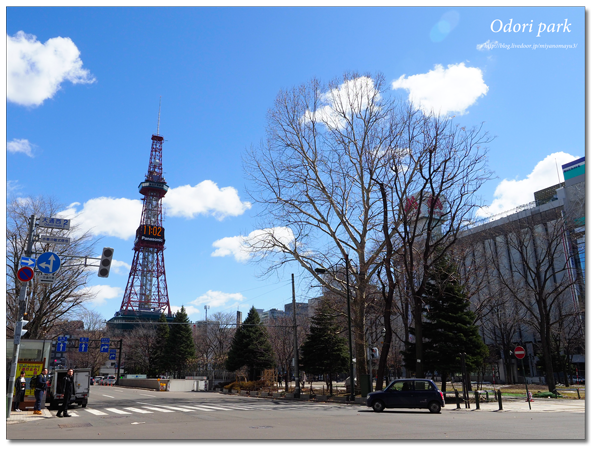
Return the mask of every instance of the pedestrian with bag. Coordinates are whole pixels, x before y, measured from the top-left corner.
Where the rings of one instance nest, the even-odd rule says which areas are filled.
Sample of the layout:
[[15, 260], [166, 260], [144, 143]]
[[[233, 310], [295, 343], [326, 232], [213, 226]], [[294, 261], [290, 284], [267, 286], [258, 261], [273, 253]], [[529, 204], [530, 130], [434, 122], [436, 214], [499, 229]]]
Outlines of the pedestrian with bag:
[[13, 400], [13, 411], [21, 412], [19, 407], [21, 402], [24, 400], [24, 396], [26, 391], [26, 383], [25, 372], [26, 371], [22, 370], [19, 378], [17, 378], [15, 385], [15, 396]]
[[64, 399], [61, 407], [58, 412], [56, 416], [59, 417], [72, 417], [68, 413], [68, 407], [70, 402], [71, 396], [75, 393], [74, 384], [73, 369], [68, 369], [67, 374], [62, 380]]
[[48, 372], [47, 368], [43, 368], [42, 373], [36, 377], [32, 378], [32, 382], [34, 379], [35, 392], [34, 390], [35, 399], [34, 410], [33, 415], [41, 415], [43, 414], [41, 410], [42, 400], [47, 389], [47, 376]]

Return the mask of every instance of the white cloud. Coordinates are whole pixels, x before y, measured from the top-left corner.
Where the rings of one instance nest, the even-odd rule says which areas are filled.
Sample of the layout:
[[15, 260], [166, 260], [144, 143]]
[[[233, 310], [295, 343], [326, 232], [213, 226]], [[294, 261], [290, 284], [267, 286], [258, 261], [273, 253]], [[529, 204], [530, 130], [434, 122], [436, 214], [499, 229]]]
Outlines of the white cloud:
[[169, 190], [163, 201], [163, 205], [166, 215], [177, 217], [193, 218], [199, 214], [207, 215], [211, 215], [220, 220], [222, 220], [228, 216], [238, 216], [242, 214], [247, 210], [251, 208], [250, 202], [242, 202], [238, 195], [238, 191], [232, 187], [219, 188], [216, 183], [209, 180], [205, 180], [193, 187], [186, 185]]
[[111, 263], [110, 273], [115, 273], [121, 275], [128, 274], [131, 267], [128, 263], [121, 261], [117, 260], [113, 258], [112, 262]]
[[39, 106], [47, 99], [52, 98], [64, 81], [69, 81], [74, 84], [88, 84], [96, 81], [87, 69], [83, 69], [83, 63], [79, 57], [80, 52], [70, 38], [57, 37], [50, 39], [43, 44], [37, 40], [36, 36], [19, 31], [13, 37], [7, 36], [7, 101], [26, 106]]
[[193, 314], [198, 314], [202, 312], [199, 309], [192, 306], [176, 306], [170, 305], [171, 311], [174, 316], [176, 312], [181, 311], [181, 307], [184, 307], [185, 309], [186, 314], [189, 316]]
[[[563, 179], [561, 166], [578, 158], [562, 151], [549, 155], [541, 161], [537, 163], [532, 172], [525, 179], [502, 180], [495, 190], [493, 202], [488, 206], [479, 209], [476, 214], [480, 217], [489, 217], [535, 200], [533, 193], [556, 184]], [[557, 175], [557, 165], [559, 173]]]
[[14, 139], [7, 143], [7, 151], [13, 153], [22, 153], [30, 157], [33, 157], [32, 148], [32, 144], [26, 139]]
[[189, 305], [202, 307], [207, 304], [212, 309], [224, 306], [231, 307], [235, 306], [238, 303], [246, 299], [241, 293], [226, 293], [224, 292], [210, 290], [189, 303]]
[[380, 96], [375, 88], [373, 80], [369, 77], [363, 76], [358, 78], [346, 81], [337, 88], [335, 88], [321, 95], [321, 101], [325, 104], [314, 112], [307, 111], [304, 116], [304, 121], [314, 121], [326, 124], [329, 128], [336, 129], [340, 129], [345, 126], [346, 121], [340, 114], [353, 112], [358, 113], [370, 105], [372, 99], [376, 99]]
[[142, 205], [141, 201], [122, 198], [119, 199], [104, 197], [88, 200], [78, 212], [77, 208], [81, 203], [73, 203], [65, 210], [56, 215], [60, 218], [65, 218], [73, 220], [75, 224], [79, 224], [79, 228], [84, 231], [90, 230], [95, 235], [101, 235], [114, 236], [121, 239], [126, 240], [133, 237], [139, 224], [142, 209]]
[[105, 304], [107, 300], [111, 300], [117, 298], [121, 298], [123, 294], [123, 289], [119, 287], [112, 287], [108, 285], [93, 285], [95, 286], [90, 286], [85, 289], [86, 291], [90, 291], [96, 295], [88, 301], [96, 305], [101, 305]]
[[288, 245], [295, 239], [292, 230], [287, 227], [276, 227], [269, 229], [257, 230], [253, 231], [247, 236], [242, 236], [226, 237], [216, 241], [211, 245], [218, 249], [210, 255], [216, 257], [222, 257], [232, 255], [237, 262], [246, 262], [251, 259], [253, 255], [259, 255], [280, 250], [276, 243]]
[[478, 98], [487, 94], [489, 88], [484, 82], [481, 69], [473, 67], [466, 67], [464, 63], [449, 65], [446, 70], [442, 65], [435, 65], [434, 69], [425, 74], [419, 74], [407, 77], [403, 75], [392, 83], [392, 89], [406, 89], [409, 93], [409, 101], [426, 114], [434, 113], [444, 116], [450, 113], [455, 113], [461, 115], [467, 113], [466, 109], [475, 103]]

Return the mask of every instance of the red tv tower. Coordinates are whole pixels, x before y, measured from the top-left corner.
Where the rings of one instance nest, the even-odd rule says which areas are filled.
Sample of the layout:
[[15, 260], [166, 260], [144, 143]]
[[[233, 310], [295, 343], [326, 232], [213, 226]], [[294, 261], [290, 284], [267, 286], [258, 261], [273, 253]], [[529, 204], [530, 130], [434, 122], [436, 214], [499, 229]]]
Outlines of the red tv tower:
[[133, 250], [134, 256], [119, 315], [125, 316], [130, 315], [143, 316], [161, 312], [171, 318], [171, 312], [168, 294], [164, 261], [165, 238], [162, 217], [162, 200], [169, 189], [163, 176], [162, 159], [162, 151], [163, 137], [159, 135], [160, 119], [160, 103], [159, 109], [157, 133], [152, 135], [152, 144], [148, 169], [145, 179], [138, 187], [139, 191], [143, 196], [143, 208], [139, 227], [136, 232]]

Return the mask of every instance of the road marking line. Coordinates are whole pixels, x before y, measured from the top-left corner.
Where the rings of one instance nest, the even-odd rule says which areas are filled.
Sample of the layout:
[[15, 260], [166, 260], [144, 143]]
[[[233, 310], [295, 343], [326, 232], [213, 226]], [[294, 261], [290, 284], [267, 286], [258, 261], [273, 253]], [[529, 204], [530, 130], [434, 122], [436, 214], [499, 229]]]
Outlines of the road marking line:
[[114, 398], [114, 396], [106, 395], [102, 395], [102, 396], [110, 398]]
[[151, 397], [155, 398], [157, 397], [153, 395], [143, 394], [140, 393], [140, 395]]
[[218, 410], [231, 411], [232, 409], [230, 408], [220, 407], [208, 405], [203, 405], [201, 406], [206, 408]]
[[114, 408], [105, 408], [105, 410], [113, 412], [119, 414], [132, 414], [128, 412], [127, 412]]
[[144, 408], [156, 411], [163, 412], [173, 412], [172, 410], [168, 410], [163, 408], [147, 406], [143, 406], [143, 408]]
[[148, 413], [146, 414], [152, 413], [152, 412], [145, 410], [132, 407], [125, 407], [125, 410], [127, 410], [139, 413]]
[[177, 411], [189, 412], [194, 411], [189, 409], [165, 405], [155, 404], [156, 405], [162, 408], [164, 408]]
[[197, 409], [203, 411], [207, 411], [211, 412], [216, 410], [204, 408], [200, 406], [183, 406], [186, 408], [192, 408]]
[[86, 407], [85, 411], [89, 412], [95, 415], [99, 415], [101, 416], [106, 415], [108, 414], [99, 410], [91, 409], [87, 409]]

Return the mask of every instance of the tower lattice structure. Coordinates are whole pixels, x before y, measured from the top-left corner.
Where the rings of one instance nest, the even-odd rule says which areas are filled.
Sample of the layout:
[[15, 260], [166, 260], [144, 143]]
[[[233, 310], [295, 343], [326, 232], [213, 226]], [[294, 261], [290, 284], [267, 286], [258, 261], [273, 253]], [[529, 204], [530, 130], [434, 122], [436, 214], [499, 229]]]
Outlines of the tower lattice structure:
[[162, 211], [162, 201], [168, 190], [168, 185], [163, 177], [162, 152], [163, 137], [159, 135], [159, 127], [157, 133], [152, 135], [152, 144], [148, 169], [145, 179], [138, 187], [139, 191], [142, 195], [143, 208], [139, 227], [136, 232], [133, 250], [134, 255], [121, 307], [121, 315], [143, 315], [143, 313], [162, 312], [170, 318], [171, 312], [169, 301], [164, 260], [165, 238]]

